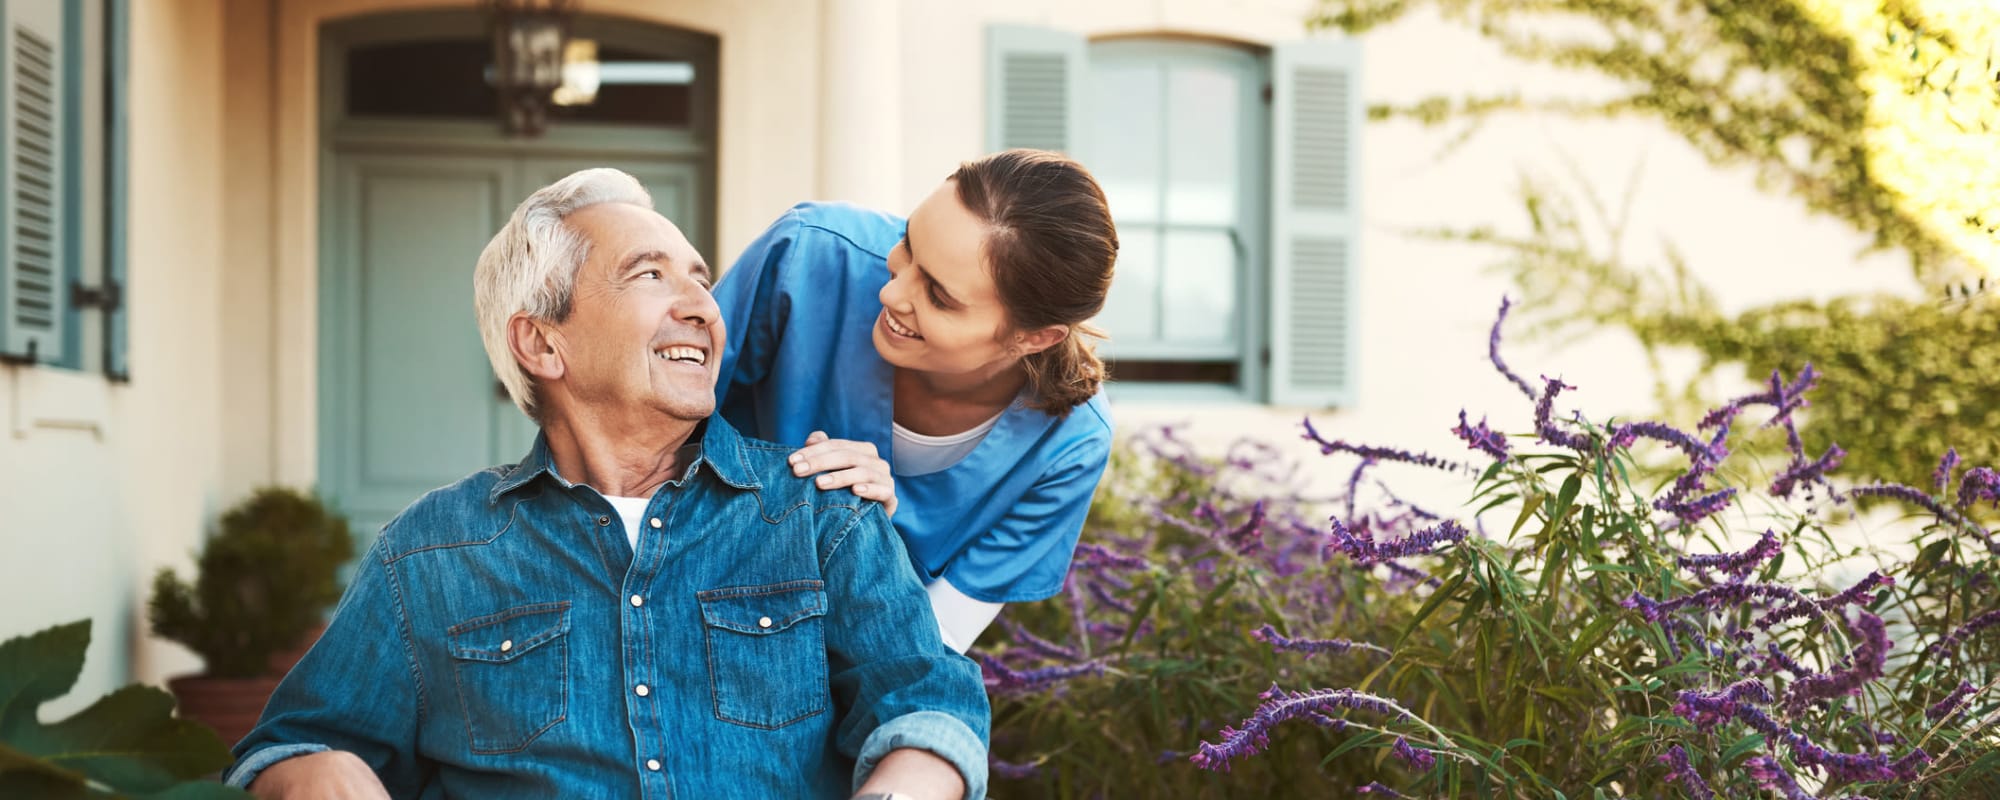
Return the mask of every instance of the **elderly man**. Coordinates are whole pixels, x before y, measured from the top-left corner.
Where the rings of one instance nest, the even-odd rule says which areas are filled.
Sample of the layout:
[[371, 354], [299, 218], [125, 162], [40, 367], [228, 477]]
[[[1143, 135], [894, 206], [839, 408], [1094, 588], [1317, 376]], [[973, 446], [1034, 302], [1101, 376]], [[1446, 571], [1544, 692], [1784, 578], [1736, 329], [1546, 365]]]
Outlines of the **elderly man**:
[[278, 688], [256, 728], [238, 746], [228, 781], [261, 797], [841, 797], [978, 798], [985, 792], [988, 712], [978, 667], [946, 648], [902, 544], [878, 504], [793, 476], [784, 447], [743, 439], [712, 410], [724, 331], [703, 260], [630, 175], [600, 168], [574, 174], [528, 197], [478, 259], [476, 305], [488, 357], [518, 405], [542, 426], [536, 445], [520, 464], [489, 469], [425, 496], [388, 524], [360, 563], [325, 635]]

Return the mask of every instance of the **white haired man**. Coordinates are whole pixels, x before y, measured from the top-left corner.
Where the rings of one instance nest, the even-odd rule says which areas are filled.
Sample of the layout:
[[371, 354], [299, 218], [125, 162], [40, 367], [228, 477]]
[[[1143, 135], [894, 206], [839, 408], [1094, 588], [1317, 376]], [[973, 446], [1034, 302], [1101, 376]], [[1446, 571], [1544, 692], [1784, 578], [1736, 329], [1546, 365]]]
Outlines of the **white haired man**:
[[880, 505], [793, 475], [785, 447], [744, 439], [712, 411], [724, 332], [706, 263], [631, 177], [611, 169], [579, 171], [529, 196], [480, 255], [475, 304], [488, 356], [516, 403], [542, 427], [534, 449], [518, 464], [488, 469], [423, 497], [388, 524], [360, 563], [325, 635], [276, 690], [257, 727], [237, 746], [228, 781], [261, 797], [841, 797], [851, 793], [918, 798], [983, 796], [989, 714], [978, 668], [943, 645], [924, 590]]

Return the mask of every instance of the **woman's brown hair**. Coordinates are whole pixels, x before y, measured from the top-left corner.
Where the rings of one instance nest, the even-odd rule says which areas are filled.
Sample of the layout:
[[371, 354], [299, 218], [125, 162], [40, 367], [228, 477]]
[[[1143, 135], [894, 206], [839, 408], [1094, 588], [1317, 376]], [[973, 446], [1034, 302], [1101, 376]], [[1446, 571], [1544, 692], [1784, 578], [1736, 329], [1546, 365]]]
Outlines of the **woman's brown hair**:
[[985, 247], [986, 260], [1014, 330], [1029, 331], [1055, 326], [1068, 328], [1068, 335], [1058, 344], [1023, 358], [1031, 407], [1059, 417], [1094, 396], [1107, 376], [1091, 340], [1105, 335], [1084, 323], [1102, 310], [1111, 283], [1119, 242], [1103, 190], [1083, 166], [1060, 153], [1015, 148], [962, 164], [953, 175], [958, 198], [971, 213], [989, 226]]

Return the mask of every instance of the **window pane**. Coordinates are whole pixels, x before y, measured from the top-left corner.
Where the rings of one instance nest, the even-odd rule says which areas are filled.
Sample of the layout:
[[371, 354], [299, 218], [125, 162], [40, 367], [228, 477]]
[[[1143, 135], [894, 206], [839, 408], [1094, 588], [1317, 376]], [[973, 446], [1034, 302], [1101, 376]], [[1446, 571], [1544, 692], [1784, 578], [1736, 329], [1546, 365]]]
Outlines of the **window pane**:
[[1158, 230], [1146, 228], [1124, 228], [1119, 231], [1120, 247], [1114, 270], [1114, 280], [1104, 308], [1093, 322], [1112, 337], [1113, 347], [1120, 343], [1151, 343], [1159, 338], [1159, 287]]
[[[485, 78], [492, 58], [492, 45], [487, 39], [457, 39], [377, 44], [357, 47], [348, 52], [347, 97], [348, 115], [438, 119], [499, 120], [497, 93]], [[553, 119], [589, 122], [630, 123], [675, 127], [689, 127], [693, 118], [693, 93], [683, 74], [655, 80], [640, 74], [638, 83], [604, 83], [590, 105], [550, 108]], [[612, 64], [664, 63], [662, 57], [613, 47], [599, 47], [598, 58], [610, 69]], [[708, 76], [694, 75], [696, 81]]]
[[1088, 112], [1088, 138], [1089, 167], [1105, 191], [1114, 216], [1119, 220], [1152, 221], [1159, 219], [1162, 108], [1160, 68], [1152, 64], [1122, 64], [1093, 62], [1090, 69], [1091, 99]]
[[1167, 131], [1171, 178], [1167, 207], [1167, 219], [1173, 223], [1230, 225], [1238, 222], [1238, 187], [1242, 172], [1240, 152], [1242, 73], [1219, 66], [1198, 64], [1175, 66], [1170, 72]]
[[1235, 344], [1239, 339], [1237, 320], [1240, 264], [1230, 234], [1214, 231], [1170, 231], [1165, 236], [1163, 272], [1160, 278], [1164, 294], [1164, 317], [1172, 322], [1163, 330], [1165, 340], [1182, 343]]

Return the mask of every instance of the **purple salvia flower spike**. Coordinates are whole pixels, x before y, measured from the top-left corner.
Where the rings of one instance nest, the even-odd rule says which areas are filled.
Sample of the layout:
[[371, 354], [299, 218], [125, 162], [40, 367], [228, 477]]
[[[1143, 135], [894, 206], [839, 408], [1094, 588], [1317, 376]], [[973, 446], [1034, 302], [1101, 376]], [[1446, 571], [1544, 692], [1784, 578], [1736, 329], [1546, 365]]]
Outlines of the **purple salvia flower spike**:
[[1940, 656], [1950, 654], [1963, 641], [1985, 629], [2000, 623], [2000, 609], [1994, 609], [1978, 615], [1954, 630], [1928, 649], [1931, 654]]
[[1942, 457], [1938, 466], [1934, 472], [1933, 479], [1935, 493], [1939, 495], [1945, 494], [1953, 473], [1960, 462], [1960, 458], [1954, 447], [1948, 449], [1946, 454]]
[[1962, 681], [1960, 685], [1939, 702], [1929, 707], [1926, 711], [1926, 718], [1934, 722], [1938, 722], [1956, 713], [1966, 700], [1976, 691], [1976, 687], [1969, 682]]
[[1679, 783], [1685, 792], [1695, 800], [1713, 800], [1714, 792], [1693, 768], [1682, 745], [1674, 745], [1658, 757], [1659, 761], [1669, 767], [1668, 783]]
[[1485, 417], [1476, 425], [1469, 424], [1466, 411], [1459, 411], [1459, 424], [1452, 429], [1453, 433], [1466, 442], [1469, 448], [1479, 450], [1489, 455], [1497, 462], [1505, 462], [1509, 456], [1508, 446], [1503, 436], [1489, 428]]
[[1412, 769], [1418, 772], [1426, 772], [1435, 767], [1436, 757], [1427, 749], [1410, 745], [1404, 737], [1398, 737], [1392, 746], [1392, 754]]
[[1498, 371], [1522, 391], [1531, 402], [1538, 399], [1536, 391], [1528, 382], [1512, 371], [1500, 355], [1501, 329], [1511, 307], [1511, 299], [1503, 295], [1498, 315], [1492, 328], [1489, 338], [1489, 358]]
[[1291, 639], [1279, 633], [1272, 625], [1266, 624], [1251, 633], [1252, 638], [1271, 645], [1274, 652], [1299, 652], [1309, 656], [1324, 652], [1341, 653], [1356, 649], [1366, 650], [1386, 655], [1392, 655], [1387, 649], [1370, 643], [1358, 643], [1345, 639]]
[[1353, 444], [1342, 440], [1330, 440], [1321, 436], [1308, 417], [1303, 420], [1304, 438], [1318, 445], [1323, 455], [1338, 452], [1348, 453], [1364, 458], [1385, 461], [1395, 461], [1447, 471], [1460, 472], [1474, 472], [1471, 468], [1461, 463], [1422, 453], [1394, 448]]
[[1707, 570], [1714, 569], [1731, 576], [1736, 583], [1747, 579], [1748, 575], [1782, 551], [1782, 544], [1773, 530], [1768, 529], [1754, 546], [1742, 552], [1677, 557], [1677, 564], [1684, 569], [1688, 569], [1706, 577]]

